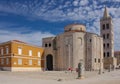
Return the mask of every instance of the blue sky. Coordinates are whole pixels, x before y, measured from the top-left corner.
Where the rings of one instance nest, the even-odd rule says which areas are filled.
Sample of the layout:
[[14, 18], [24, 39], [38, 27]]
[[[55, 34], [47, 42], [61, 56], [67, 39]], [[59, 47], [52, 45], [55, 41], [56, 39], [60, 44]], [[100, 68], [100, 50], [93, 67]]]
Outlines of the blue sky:
[[120, 50], [120, 37], [119, 39], [120, 31], [120, 24], [119, 26], [120, 20], [120, 0], [0, 0], [0, 36], [1, 40], [0, 42], [2, 42], [15, 39], [21, 40], [26, 42], [31, 43], [35, 45], [41, 45], [42, 43], [42, 38], [45, 37], [54, 36], [63, 32], [64, 30], [64, 26], [65, 26], [72, 23], [81, 23], [86, 25], [87, 31], [99, 34], [100, 27], [99, 25], [99, 21], [100, 19], [103, 15], [104, 7], [107, 6], [108, 8], [108, 10], [113, 19], [114, 23], [115, 41], [115, 50]]

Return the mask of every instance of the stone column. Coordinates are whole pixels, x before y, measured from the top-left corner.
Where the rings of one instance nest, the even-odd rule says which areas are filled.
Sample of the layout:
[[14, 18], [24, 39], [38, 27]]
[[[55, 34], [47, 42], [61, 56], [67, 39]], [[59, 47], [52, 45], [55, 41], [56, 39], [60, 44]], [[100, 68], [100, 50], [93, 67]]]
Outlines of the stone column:
[[97, 74], [102, 74], [102, 70], [100, 69], [99, 68], [99, 73]]
[[79, 62], [78, 65], [78, 79], [83, 79], [84, 77], [84, 67], [82, 62]]
[[109, 73], [111, 71], [111, 67], [112, 67], [110, 63], [108, 71]]

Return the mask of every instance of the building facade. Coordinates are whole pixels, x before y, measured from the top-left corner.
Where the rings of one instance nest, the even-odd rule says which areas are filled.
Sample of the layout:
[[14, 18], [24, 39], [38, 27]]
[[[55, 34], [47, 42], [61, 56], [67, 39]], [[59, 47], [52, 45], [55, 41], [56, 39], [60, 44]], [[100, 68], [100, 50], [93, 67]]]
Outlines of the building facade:
[[105, 69], [109, 68], [110, 65], [116, 66], [117, 61], [115, 57], [114, 56], [114, 32], [113, 23], [112, 19], [107, 10], [107, 7], [105, 7], [104, 14], [103, 16], [100, 20], [100, 34], [103, 38], [103, 49], [104, 53], [103, 51], [104, 59], [104, 67]]
[[120, 51], [115, 51], [114, 54], [115, 58], [116, 56], [117, 62], [117, 66], [120, 66]]
[[44, 60], [42, 56], [43, 56], [43, 52], [44, 50], [40, 47], [34, 46], [17, 40], [13, 40], [11, 41], [5, 42], [0, 44], [0, 68], [1, 70], [14, 71], [41, 71], [44, 67]]
[[54, 37], [51, 37], [43, 38], [42, 42], [42, 46], [43, 48], [36, 46], [31, 45], [17, 40], [13, 40], [8, 42], [1, 43], [0, 46], [0, 68], [1, 70], [18, 71], [41, 71], [42, 69], [51, 70], [56, 70], [60, 71], [63, 70], [67, 70], [71, 67], [74, 71], [78, 67], [78, 63], [81, 62], [82, 62], [86, 71], [99, 70], [103, 70], [103, 68], [107, 69], [112, 65], [115, 67], [120, 63], [118, 54], [120, 53], [116, 52], [114, 54], [114, 35], [112, 18], [110, 16], [107, 10], [107, 8], [105, 8], [104, 14], [102, 18], [100, 20], [100, 35], [94, 34], [96, 33], [91, 33], [86, 31], [86, 27], [82, 24], [71, 24], [66, 26], [63, 33], [58, 35]]
[[60, 34], [55, 37], [53, 37], [43, 38], [43, 44], [42, 44], [45, 50], [44, 52], [45, 68], [49, 70], [67, 70], [68, 68], [72, 68], [74, 70], [78, 67], [78, 63], [81, 61], [84, 65], [85, 70], [87, 70], [87, 71], [103, 69], [103, 39], [99, 35], [92, 33], [86, 32], [86, 27], [84, 25], [80, 24], [69, 24], [71, 25], [67, 25], [64, 30], [64, 33]]

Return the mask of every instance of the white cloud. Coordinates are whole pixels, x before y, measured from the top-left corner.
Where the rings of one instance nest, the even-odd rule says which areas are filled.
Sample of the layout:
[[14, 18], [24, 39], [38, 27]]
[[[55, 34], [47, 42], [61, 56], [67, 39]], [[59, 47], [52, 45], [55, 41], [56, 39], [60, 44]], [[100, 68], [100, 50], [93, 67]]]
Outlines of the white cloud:
[[[120, 2], [120, 0], [109, 0], [115, 2]], [[108, 0], [106, 0], [106, 1], [107, 1]]]
[[[115, 47], [116, 49], [120, 49], [120, 47], [117, 47], [118, 44], [120, 44], [120, 39], [118, 38], [120, 34], [120, 28], [119, 24], [120, 20], [120, 6], [118, 2], [120, 2], [120, 0], [98, 0], [90, 1], [94, 3], [92, 4], [89, 3], [90, 0], [72, 0], [74, 1], [66, 0], [60, 0], [62, 4], [57, 5], [59, 4], [55, 3], [58, 1], [56, 0], [44, 0], [44, 3], [38, 2], [41, 0], [36, 0], [32, 2], [28, 1], [30, 2], [21, 3], [23, 4], [16, 2], [18, 3], [8, 3], [7, 5], [3, 4], [0, 3], [0, 11], [16, 14], [18, 14], [26, 16], [30, 19], [30, 18], [37, 19], [41, 19], [49, 21], [65, 21], [70, 20], [74, 21], [79, 20], [81, 22], [87, 21], [86, 22], [88, 29], [90, 32], [99, 33], [99, 19], [102, 17], [104, 8], [106, 6], [110, 4], [104, 4], [104, 2], [115, 3], [110, 5], [108, 9], [114, 20], [115, 36]], [[17, 34], [19, 38], [24, 40], [26, 36], [32, 36], [29, 34], [25, 35], [25, 37], [21, 38], [21, 34]], [[44, 35], [43, 33], [39, 32], [35, 33], [33, 33], [33, 36], [37, 34], [42, 35], [40, 34]], [[15, 31], [14, 34], [16, 34]], [[50, 34], [48, 35], [53, 35], [51, 34]], [[9, 38], [11, 37], [9, 36], [8, 36]], [[1, 35], [0, 37], [1, 39]]]
[[23, 34], [11, 31], [1, 30], [0, 31], [0, 35], [1, 41], [0, 42], [5, 42], [11, 40], [18, 40], [26, 42], [34, 45], [41, 46], [42, 42], [42, 38], [54, 36], [54, 35], [48, 32], [39, 32], [41, 31], [37, 32], [34, 32], [26, 34]]
[[120, 23], [120, 18], [114, 18], [113, 21], [114, 32], [114, 36], [115, 44], [114, 42], [115, 46], [115, 50], [120, 50], [120, 37], [119, 39], [120, 35], [120, 26], [119, 21]]
[[[64, 3], [58, 5], [57, 7], [55, 5], [57, 5], [57, 1], [56, 0], [52, 0], [50, 1], [50, 0], [45, 0], [44, 3], [41, 3], [39, 0], [36, 0], [34, 2], [31, 2], [29, 1], [29, 2], [26, 2], [21, 4], [21, 3], [17, 2], [16, 3], [11, 3], [6, 5], [6, 4], [4, 5], [4, 4], [0, 4], [0, 11], [9, 12], [10, 13], [20, 14], [21, 15], [27, 16], [28, 18], [33, 18], [33, 19], [44, 19], [44, 20], [48, 20], [48, 21], [62, 21], [62, 20], [80, 20], [80, 19], [86, 20], [89, 19], [89, 17], [94, 18], [94, 16], [97, 16], [98, 15], [99, 18], [101, 17], [99, 17], [101, 14], [100, 14], [100, 11], [102, 11], [100, 8], [104, 7], [104, 4], [103, 5], [98, 5], [101, 1], [93, 1], [93, 4], [89, 4], [89, 0], [73, 0], [72, 2], [67, 0]], [[112, 8], [113, 8], [113, 11], [112, 12], [110, 10], [111, 14], [113, 14], [114, 16], [115, 12], [117, 12], [115, 10], [117, 10], [118, 12], [117, 14], [118, 14], [117, 16], [119, 16], [120, 15], [120, 13], [119, 13], [120, 11], [117, 10], [117, 8], [113, 8], [111, 5], [112, 8], [110, 8], [112, 10]], [[69, 17], [69, 14], [72, 14], [72, 18], [71, 17]], [[116, 3], [116, 5], [115, 6], [118, 6], [119, 7], [119, 4]], [[79, 7], [72, 7], [72, 6], [79, 6]], [[80, 18], [80, 17], [87, 17], [87, 18]], [[106, 0], [102, 0], [102, 2], [106, 1]], [[58, 1], [59, 3], [60, 1]], [[63, 1], [61, 1], [62, 3]], [[82, 6], [84, 6], [83, 8]], [[97, 8], [99, 8], [98, 10]], [[113, 12], [114, 10], [115, 12]], [[56, 18], [58, 18], [56, 19]], [[74, 19], [74, 18], [76, 18]], [[113, 5], [114, 6], [114, 5]], [[97, 13], [98, 12], [98, 13]], [[87, 13], [88, 13], [88, 14]], [[77, 19], [78, 18], [78, 19]]]
[[78, 6], [79, 5], [79, 1], [78, 0], [74, 0], [76, 1], [73, 1], [73, 6]]
[[80, 3], [81, 6], [84, 6], [88, 4], [90, 2], [87, 0], [81, 0]]

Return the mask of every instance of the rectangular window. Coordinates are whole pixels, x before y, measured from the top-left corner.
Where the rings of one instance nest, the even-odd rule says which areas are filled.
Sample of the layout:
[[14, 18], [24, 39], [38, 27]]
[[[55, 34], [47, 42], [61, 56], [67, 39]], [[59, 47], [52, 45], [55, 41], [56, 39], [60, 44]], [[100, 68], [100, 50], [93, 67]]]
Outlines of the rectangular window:
[[105, 30], [105, 24], [103, 24], [103, 30]]
[[104, 53], [104, 58], [105, 56], [105, 51]]
[[92, 40], [93, 39], [88, 40], [91, 42]]
[[96, 57], [95, 59], [95, 64], [96, 62]]
[[107, 52], [107, 56], [108, 58], [110, 54], [108, 53], [110, 52]]
[[18, 59], [18, 65], [22, 65], [22, 59]]
[[32, 56], [32, 50], [29, 50], [29, 56]]
[[105, 44], [103, 44], [104, 50], [105, 48]]
[[4, 63], [4, 59], [2, 57], [1, 61], [1, 65], [5, 64]]
[[6, 54], [10, 53], [9, 52], [9, 48], [7, 46], [6, 48]]
[[6, 58], [6, 63], [8, 66], [9, 62], [9, 58]]
[[39, 66], [41, 64], [39, 59], [38, 64]]
[[106, 28], [109, 29], [109, 24], [106, 24]]
[[3, 55], [3, 47], [1, 50], [1, 55]]
[[103, 34], [103, 39], [105, 39], [105, 34]]
[[22, 48], [18, 48], [18, 55], [22, 55]]
[[100, 59], [98, 59], [98, 63], [100, 63]]
[[32, 65], [32, 60], [29, 60], [29, 65]]
[[109, 48], [109, 43], [107, 43], [107, 48]]
[[40, 51], [39, 53], [38, 51], [38, 57], [42, 56], [41, 55]]
[[107, 39], [109, 39], [109, 34], [107, 34]]

